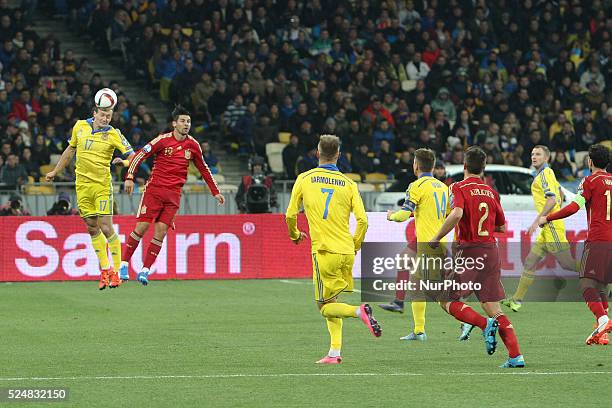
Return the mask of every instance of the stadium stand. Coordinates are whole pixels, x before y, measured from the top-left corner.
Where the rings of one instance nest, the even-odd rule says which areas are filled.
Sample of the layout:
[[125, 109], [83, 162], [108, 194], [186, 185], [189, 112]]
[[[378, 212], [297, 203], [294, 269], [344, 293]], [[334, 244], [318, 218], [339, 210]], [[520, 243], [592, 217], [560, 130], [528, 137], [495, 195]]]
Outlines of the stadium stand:
[[[44, 2], [50, 13], [67, 15], [71, 30], [92, 37], [99, 51], [120, 56], [127, 78], [145, 78], [165, 102], [186, 104], [210, 137], [240, 156], [269, 151], [261, 142], [273, 143], [271, 166], [283, 179], [311, 166], [311, 150], [321, 133], [335, 133], [342, 138], [344, 152], [354, 161], [362, 143], [369, 147], [366, 156], [372, 159], [373, 167], [358, 171], [365, 182], [367, 172], [384, 173], [390, 180], [397, 171], [400, 153], [426, 146], [435, 149], [440, 159], [451, 164], [455, 148], [479, 144], [489, 153], [489, 162], [528, 166], [531, 146], [544, 143], [554, 151], [568, 152], [570, 166], [554, 167], [574, 177], [587, 146], [612, 138], [612, 100], [609, 86], [611, 45], [608, 3], [600, 1], [466, 1], [358, 1], [191, 0]], [[93, 85], [82, 84], [90, 74], [76, 56], [66, 55], [52, 39], [39, 39], [25, 21], [26, 12], [4, 8], [2, 15], [11, 20], [2, 34], [3, 89], [0, 93], [0, 113], [11, 116], [2, 129], [12, 149], [34, 144], [37, 134], [43, 134], [49, 153], [58, 153], [58, 145], [76, 114], [87, 110]], [[158, 128], [152, 117], [138, 114], [127, 101], [118, 114], [128, 138], [141, 131], [147, 140]], [[281, 170], [277, 143], [288, 144], [291, 135], [297, 135], [298, 146], [286, 145], [291, 151]], [[380, 143], [386, 139], [396, 160], [381, 159]], [[49, 123], [62, 137], [49, 133]], [[26, 133], [19, 125], [24, 121], [29, 124]], [[51, 78], [52, 83], [40, 83], [40, 78]]]

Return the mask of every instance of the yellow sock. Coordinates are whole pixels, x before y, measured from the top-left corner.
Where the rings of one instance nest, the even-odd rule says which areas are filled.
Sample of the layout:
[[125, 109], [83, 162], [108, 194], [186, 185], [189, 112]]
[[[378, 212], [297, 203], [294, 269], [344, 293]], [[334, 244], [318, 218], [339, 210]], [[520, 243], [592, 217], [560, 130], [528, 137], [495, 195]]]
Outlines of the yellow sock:
[[426, 307], [427, 301], [412, 301], [411, 304], [414, 323], [414, 333], [416, 334], [425, 332], [425, 319]]
[[108, 247], [109, 247], [113, 263], [114, 270], [118, 272], [121, 264], [121, 243], [117, 234], [115, 233], [110, 237], [108, 239]]
[[100, 268], [104, 270], [110, 268], [110, 263], [108, 258], [107, 245], [107, 241], [104, 235], [100, 232], [97, 236], [92, 237], [92, 245], [99, 260]]
[[331, 340], [330, 347], [330, 351], [336, 352], [339, 354], [341, 350], [342, 344], [342, 332], [343, 320], [340, 318], [326, 318], [327, 326], [330, 336]]
[[522, 275], [520, 279], [519, 284], [513, 297], [513, 301], [514, 300], [522, 301], [528, 289], [533, 283], [535, 278], [535, 274], [533, 271], [525, 270]]
[[324, 305], [321, 309], [321, 313], [324, 317], [329, 318], [353, 318], [358, 316], [356, 314], [358, 307], [354, 306], [343, 303], [329, 303]]

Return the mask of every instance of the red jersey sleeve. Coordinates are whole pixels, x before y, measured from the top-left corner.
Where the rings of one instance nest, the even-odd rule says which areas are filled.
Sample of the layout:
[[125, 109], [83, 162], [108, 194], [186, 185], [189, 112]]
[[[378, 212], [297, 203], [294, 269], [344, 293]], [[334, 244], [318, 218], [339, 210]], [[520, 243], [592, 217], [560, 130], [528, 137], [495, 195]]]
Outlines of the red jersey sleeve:
[[465, 201], [462, 193], [457, 183], [453, 183], [455, 184], [452, 184], [450, 189], [451, 191], [451, 195], [450, 200], [451, 210], [455, 208], [459, 208], [464, 209]]
[[506, 222], [504, 213], [502, 208], [500, 199], [499, 195], [496, 190], [494, 192], [496, 204], [495, 223], [496, 227], [500, 226], [505, 225]]
[[163, 139], [160, 135], [154, 139], [138, 151], [130, 163], [128, 170], [125, 177], [126, 180], [133, 180], [135, 174], [138, 168], [142, 162], [159, 151], [164, 147]]
[[592, 194], [592, 190], [591, 185], [588, 178], [584, 178], [580, 183], [577, 192], [577, 194], [581, 195], [585, 200], [585, 202], [590, 202]]
[[194, 153], [193, 157], [194, 163], [203, 178], [208, 186], [210, 190], [212, 195], [215, 196], [219, 194], [219, 189], [217, 184], [212, 175], [209, 168], [204, 160], [201, 148], [199, 144], [195, 141], [193, 142], [194, 148]]

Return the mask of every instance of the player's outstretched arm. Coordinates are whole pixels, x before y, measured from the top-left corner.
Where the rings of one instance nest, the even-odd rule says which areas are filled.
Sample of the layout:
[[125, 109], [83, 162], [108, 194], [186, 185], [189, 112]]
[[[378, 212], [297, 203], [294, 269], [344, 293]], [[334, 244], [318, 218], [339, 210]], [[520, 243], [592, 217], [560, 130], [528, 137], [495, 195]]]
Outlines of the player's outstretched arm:
[[548, 196], [544, 206], [541, 211], [532, 224], [528, 230], [529, 237], [536, 231], [537, 227], [538, 228], [541, 217], [546, 217], [549, 213], [556, 205], [556, 201], [555, 196]]
[[59, 172], [61, 172], [72, 160], [75, 154], [76, 150], [75, 148], [69, 145], [64, 151], [54, 169], [45, 175], [45, 179], [48, 183], [53, 180]]
[[116, 157], [112, 162], [113, 165], [122, 166], [128, 168], [129, 166], [136, 154], [133, 152], [126, 158], [128, 159], [123, 159], [120, 157]]
[[440, 229], [432, 239], [429, 244], [433, 248], [438, 248], [440, 240], [450, 233], [456, 226], [459, 222], [463, 216], [463, 209], [460, 207], [455, 207], [450, 213], [444, 222]]
[[544, 216], [539, 217], [538, 222], [539, 226], [542, 227], [548, 222], [569, 217], [577, 212], [582, 208], [583, 208], [586, 202], [585, 198], [580, 194], [578, 194], [571, 203], [557, 211]]

